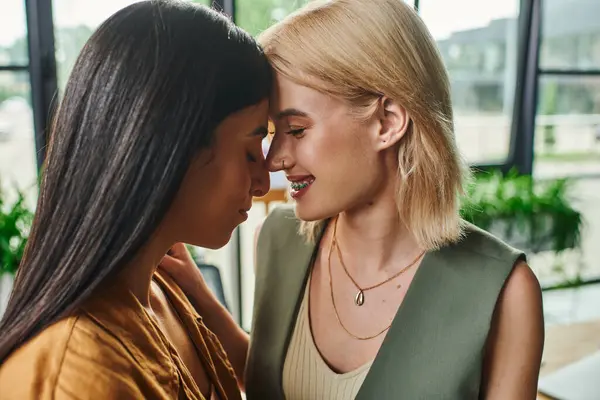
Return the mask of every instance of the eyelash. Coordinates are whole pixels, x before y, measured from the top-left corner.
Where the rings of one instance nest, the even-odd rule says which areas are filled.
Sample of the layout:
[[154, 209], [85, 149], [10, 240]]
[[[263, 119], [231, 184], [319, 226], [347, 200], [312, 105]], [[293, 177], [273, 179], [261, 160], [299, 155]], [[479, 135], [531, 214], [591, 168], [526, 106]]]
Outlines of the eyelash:
[[304, 133], [306, 128], [298, 128], [296, 129], [291, 129], [286, 132], [286, 133], [291, 135], [295, 137], [301, 137]]
[[256, 143], [256, 147], [253, 146], [251, 147], [253, 150], [248, 149], [247, 154], [247, 160], [252, 163], [256, 163], [260, 160], [264, 160], [264, 156], [262, 150], [262, 139], [261, 141]]

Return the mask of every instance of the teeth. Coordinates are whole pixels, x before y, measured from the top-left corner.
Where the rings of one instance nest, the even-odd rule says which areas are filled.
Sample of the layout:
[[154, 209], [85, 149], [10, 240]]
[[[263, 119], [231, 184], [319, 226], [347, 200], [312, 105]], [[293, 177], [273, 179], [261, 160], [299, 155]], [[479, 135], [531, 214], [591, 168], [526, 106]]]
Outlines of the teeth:
[[308, 183], [304, 182], [305, 183], [297, 183], [295, 182], [291, 185], [294, 190], [300, 190], [308, 186]]
[[303, 181], [291, 182], [291, 188], [294, 190], [298, 191], [310, 185], [314, 180], [314, 178], [310, 178], [308, 179]]

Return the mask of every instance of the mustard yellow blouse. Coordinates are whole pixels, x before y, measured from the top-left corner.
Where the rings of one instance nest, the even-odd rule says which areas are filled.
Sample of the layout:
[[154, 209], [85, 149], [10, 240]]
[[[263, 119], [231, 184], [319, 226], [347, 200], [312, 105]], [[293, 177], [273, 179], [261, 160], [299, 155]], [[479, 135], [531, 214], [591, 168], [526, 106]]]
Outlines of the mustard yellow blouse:
[[[176, 399], [205, 400], [194, 380], [170, 343], [133, 294], [127, 289], [115, 284], [102, 290], [85, 304], [77, 314], [52, 325], [18, 349], [0, 367], [0, 400], [93, 399]], [[214, 334], [208, 330], [182, 291], [165, 272], [158, 271], [154, 278], [166, 294], [187, 330], [213, 384], [213, 396], [221, 400], [241, 399], [233, 370], [222, 347]]]

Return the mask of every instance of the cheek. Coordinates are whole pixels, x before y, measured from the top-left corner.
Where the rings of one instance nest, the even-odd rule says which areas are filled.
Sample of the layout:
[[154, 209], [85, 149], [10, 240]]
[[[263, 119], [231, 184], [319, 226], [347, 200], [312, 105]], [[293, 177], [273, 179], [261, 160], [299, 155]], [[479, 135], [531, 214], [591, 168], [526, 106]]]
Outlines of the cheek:
[[[320, 173], [335, 179], [346, 176], [350, 179], [362, 174], [367, 166], [372, 165], [372, 155], [369, 151], [367, 143], [359, 137], [360, 133], [341, 129], [337, 130], [334, 128], [324, 132], [320, 132], [313, 137], [304, 142], [300, 140], [297, 147], [297, 156], [298, 160], [302, 166], [308, 168], [310, 172], [316, 175]], [[304, 139], [309, 139], [308, 136]]]
[[306, 136], [299, 139], [290, 138], [295, 141], [294, 145], [295, 161], [301, 169], [306, 169], [306, 172], [316, 175], [325, 171], [329, 170], [339, 164], [339, 160], [343, 157], [339, 150], [340, 146], [339, 139], [334, 135], [329, 134], [327, 129], [315, 130], [308, 132]]
[[236, 159], [231, 159], [222, 163], [217, 173], [214, 174], [211, 180], [216, 190], [216, 197], [220, 198], [220, 201], [237, 200], [238, 202], [244, 199], [249, 194], [251, 181], [248, 162], [241, 156]]
[[185, 202], [191, 216], [195, 216], [196, 220], [217, 222], [233, 211], [237, 211], [244, 198], [244, 190], [248, 192], [246, 180], [248, 173], [244, 163], [234, 158], [217, 160], [195, 177], [194, 181], [189, 180], [186, 184]]

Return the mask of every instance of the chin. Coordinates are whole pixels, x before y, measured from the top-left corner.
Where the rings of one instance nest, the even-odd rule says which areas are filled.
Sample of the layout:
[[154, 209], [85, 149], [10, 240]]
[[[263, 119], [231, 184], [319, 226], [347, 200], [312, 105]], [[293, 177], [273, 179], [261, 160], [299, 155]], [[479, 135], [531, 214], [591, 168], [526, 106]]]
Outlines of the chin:
[[314, 204], [312, 205], [305, 203], [304, 204], [299, 202], [295, 206], [295, 214], [297, 218], [303, 221], [310, 222], [324, 220], [338, 214], [338, 212], [329, 209], [329, 207], [326, 208], [322, 206]]
[[196, 241], [195, 243], [190, 243], [196, 246], [201, 247], [212, 250], [217, 250], [227, 245], [231, 238], [233, 232], [229, 231], [228, 233], [220, 233], [210, 232], [213, 234], [207, 238], [206, 237], [201, 240]]

